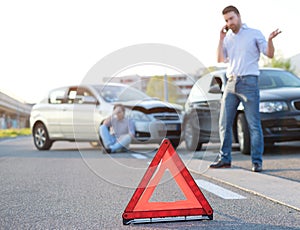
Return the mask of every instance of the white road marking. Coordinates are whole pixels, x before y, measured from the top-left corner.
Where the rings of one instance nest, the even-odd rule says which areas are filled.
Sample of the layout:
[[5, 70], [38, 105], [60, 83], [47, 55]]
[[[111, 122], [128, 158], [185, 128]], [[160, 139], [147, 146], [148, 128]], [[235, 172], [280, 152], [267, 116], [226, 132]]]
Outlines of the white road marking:
[[134, 158], [141, 159], [149, 159], [147, 157], [141, 154], [131, 154]]
[[[243, 196], [229, 190], [204, 180], [199, 179], [194, 181], [196, 182], [196, 183], [200, 188], [212, 193], [224, 199], [245, 199], [247, 198]], [[147, 159], [149, 158], [141, 154], [135, 154], [133, 153], [130, 155], [137, 159]], [[150, 162], [149, 163], [150, 165]]]
[[218, 196], [224, 199], [245, 199], [247, 198], [243, 196], [226, 189], [212, 183], [208, 182], [204, 180], [198, 179], [199, 180], [195, 180], [196, 184], [201, 188]]

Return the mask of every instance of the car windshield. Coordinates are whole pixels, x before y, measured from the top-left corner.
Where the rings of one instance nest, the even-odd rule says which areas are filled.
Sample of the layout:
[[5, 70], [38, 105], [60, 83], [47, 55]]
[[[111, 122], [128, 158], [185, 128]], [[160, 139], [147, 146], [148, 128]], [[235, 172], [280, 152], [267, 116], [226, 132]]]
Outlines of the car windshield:
[[98, 86], [94, 86], [101, 96], [106, 102], [119, 102], [126, 101], [139, 100], [143, 100], [152, 99], [148, 95], [134, 88], [128, 86], [112, 85], [100, 85]]
[[262, 89], [271, 89], [275, 88], [292, 87], [300, 87], [300, 78], [291, 73], [287, 71], [273, 70], [262, 70], [260, 71], [259, 84], [259, 88]]

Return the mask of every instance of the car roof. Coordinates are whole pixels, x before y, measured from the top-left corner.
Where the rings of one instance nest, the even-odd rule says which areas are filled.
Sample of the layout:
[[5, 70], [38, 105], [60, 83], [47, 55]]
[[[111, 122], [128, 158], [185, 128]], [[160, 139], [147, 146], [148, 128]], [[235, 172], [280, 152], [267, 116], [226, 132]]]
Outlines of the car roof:
[[67, 85], [55, 88], [50, 91], [52, 91], [57, 89], [70, 88], [85, 87], [101, 86], [106, 86], [104, 85], [113, 86], [129, 87], [131, 86], [124, 84], [120, 83], [116, 83], [110, 82], [109, 83], [105, 83], [93, 84], [87, 84], [71, 85]]
[[[259, 67], [259, 70], [269, 70], [284, 71], [288, 71], [286, 70], [281, 68], [267, 67]], [[226, 73], [227, 69], [225, 68], [223, 69], [218, 70], [210, 72], [208, 73], [210, 74], [219, 74]]]

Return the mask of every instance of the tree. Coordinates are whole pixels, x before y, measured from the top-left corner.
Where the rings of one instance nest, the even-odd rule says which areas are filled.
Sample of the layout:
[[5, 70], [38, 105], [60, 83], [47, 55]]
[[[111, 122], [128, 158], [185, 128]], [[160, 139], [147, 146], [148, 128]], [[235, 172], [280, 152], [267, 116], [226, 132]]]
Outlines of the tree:
[[268, 58], [264, 56], [261, 57], [261, 61], [263, 62], [263, 66], [266, 67], [268, 67], [281, 68], [291, 72], [294, 72], [294, 69], [292, 68], [291, 61], [290, 59], [285, 59], [282, 54], [277, 54], [271, 59]]

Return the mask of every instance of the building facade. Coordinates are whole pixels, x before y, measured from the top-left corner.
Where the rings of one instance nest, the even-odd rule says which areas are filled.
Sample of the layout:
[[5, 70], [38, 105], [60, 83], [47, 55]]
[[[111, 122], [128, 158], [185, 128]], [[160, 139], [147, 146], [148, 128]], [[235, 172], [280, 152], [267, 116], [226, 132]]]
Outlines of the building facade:
[[[165, 76], [167, 80], [171, 82], [172, 86], [173, 86], [172, 89], [176, 89], [177, 98], [175, 102], [176, 103], [181, 104], [183, 105], [186, 101], [192, 87], [199, 77], [200, 76], [191, 75], [179, 74], [177, 75], [170, 75], [162, 76], [162, 80]], [[146, 76], [132, 75], [128, 75], [130, 76], [125, 76], [110, 78], [103, 78], [103, 82], [108, 82], [121, 83], [129, 85], [138, 89], [144, 92], [147, 92], [148, 83], [150, 82], [151, 78], [156, 76]]]
[[32, 106], [32, 105], [21, 102], [9, 96], [2, 92], [0, 92], [0, 129], [21, 128], [29, 127], [29, 119]]

